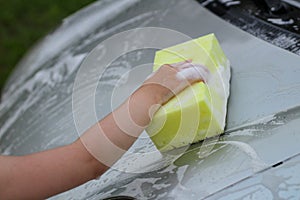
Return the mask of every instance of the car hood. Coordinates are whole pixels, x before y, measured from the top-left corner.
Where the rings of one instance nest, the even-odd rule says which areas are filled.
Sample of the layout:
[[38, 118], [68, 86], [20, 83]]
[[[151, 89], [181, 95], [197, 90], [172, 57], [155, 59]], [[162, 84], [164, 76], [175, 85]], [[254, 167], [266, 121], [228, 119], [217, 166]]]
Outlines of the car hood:
[[[159, 27], [175, 30], [193, 38], [214, 32], [231, 63], [232, 73], [230, 98], [228, 107], [227, 126], [225, 134], [216, 140], [210, 140], [190, 146], [186, 152], [170, 161], [163, 154], [152, 157], [142, 154], [155, 147], [145, 133], [131, 149], [135, 156], [123, 158], [120, 165], [126, 170], [111, 169], [98, 179], [56, 196], [51, 199], [96, 199], [120, 195], [127, 195], [142, 199], [239, 199], [246, 198], [253, 199], [264, 196], [266, 200], [292, 197], [299, 198], [300, 170], [300, 136], [299, 132], [300, 128], [300, 57], [257, 38], [224, 21], [207, 10], [194, 0], [171, 0], [167, 1], [127, 0], [115, 1], [101, 0], [80, 11], [64, 20], [61, 26], [38, 43], [19, 64], [7, 83], [2, 95], [2, 102], [0, 106], [0, 150], [5, 155], [23, 155], [67, 144], [78, 138], [78, 130], [76, 126], [72, 104], [72, 97], [75, 79], [81, 64], [85, 58], [96, 61], [96, 55], [89, 54], [97, 45], [114, 34], [140, 27]], [[112, 110], [111, 99], [113, 89], [120, 77], [138, 64], [150, 63], [153, 61], [155, 49], [136, 51], [118, 58], [99, 81], [96, 93], [96, 108], [97, 118], [100, 119]], [[213, 142], [213, 148], [203, 156], [203, 146], [210, 146]], [[120, 102], [128, 96], [128, 91], [119, 95]], [[131, 81], [137, 83], [142, 80], [132, 78]], [[139, 168], [147, 168], [146, 172], [139, 172]], [[147, 76], [151, 71], [149, 68], [143, 75]], [[88, 126], [90, 122], [83, 122]], [[129, 169], [136, 169], [136, 173]]]

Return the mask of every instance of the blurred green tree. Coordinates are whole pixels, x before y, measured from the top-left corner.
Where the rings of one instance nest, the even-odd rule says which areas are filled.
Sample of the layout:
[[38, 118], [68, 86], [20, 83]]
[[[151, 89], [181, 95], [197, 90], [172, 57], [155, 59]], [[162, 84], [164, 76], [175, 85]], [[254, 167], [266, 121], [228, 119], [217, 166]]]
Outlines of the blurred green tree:
[[0, 0], [0, 93], [5, 83], [5, 82], [15, 66], [24, 54], [36, 41], [44, 36], [49, 32], [59, 25], [62, 19], [73, 13], [83, 7], [95, 1], [96, 0], [26, 0], [28, 1], [20, 0]]

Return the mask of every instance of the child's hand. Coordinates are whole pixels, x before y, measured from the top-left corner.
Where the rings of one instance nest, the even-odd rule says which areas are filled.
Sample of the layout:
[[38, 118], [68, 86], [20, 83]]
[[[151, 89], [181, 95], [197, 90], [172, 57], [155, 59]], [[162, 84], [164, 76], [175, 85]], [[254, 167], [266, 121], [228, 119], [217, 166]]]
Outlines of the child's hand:
[[144, 81], [142, 87], [148, 87], [150, 92], [149, 94], [154, 98], [156, 103], [161, 105], [165, 103], [175, 95], [181, 91], [188, 86], [196, 82], [206, 81], [208, 78], [209, 72], [207, 68], [201, 65], [192, 63], [190, 59], [186, 61], [172, 64], [166, 64], [160, 67], [160, 68]]
[[[180, 63], [163, 65], [159, 70], [151, 75], [136, 92], [135, 92], [121, 105], [115, 110], [90, 128], [77, 140], [74, 143], [58, 148], [25, 156], [0, 156], [0, 199], [44, 199], [77, 186], [101, 175], [121, 157], [131, 146], [150, 122], [152, 114], [158, 109], [157, 104], [161, 105], [167, 102], [169, 99], [194, 82], [207, 80], [208, 71], [204, 66], [192, 64], [190, 60]], [[18, 180], [16, 181], [5, 181], [7, 180]]]

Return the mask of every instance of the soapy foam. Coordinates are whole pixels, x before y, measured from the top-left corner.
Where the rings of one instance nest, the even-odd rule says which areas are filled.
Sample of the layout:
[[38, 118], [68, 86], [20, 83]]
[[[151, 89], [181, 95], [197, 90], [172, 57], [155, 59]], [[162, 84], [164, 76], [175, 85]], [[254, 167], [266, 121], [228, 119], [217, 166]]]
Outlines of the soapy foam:
[[248, 144], [243, 142], [237, 141], [219, 141], [218, 144], [227, 144], [235, 146], [245, 153], [250, 157], [252, 164], [251, 166], [254, 172], [260, 171], [261, 170], [269, 166], [262, 160], [254, 149]]
[[[39, 88], [47, 86], [51, 88], [55, 87], [58, 83], [62, 82], [66, 79], [72, 75], [79, 66], [86, 54], [80, 54], [82, 55], [71, 56], [71, 55], [67, 57], [60, 63], [56, 65], [52, 68], [41, 70], [32, 77], [31, 79], [24, 83], [22, 87], [15, 91], [14, 96], [19, 96], [26, 92], [34, 94], [29, 96], [25, 99], [23, 104], [19, 107], [16, 110], [10, 118], [4, 122], [0, 130], [0, 139], [7, 130], [11, 127], [24, 111], [28, 110], [33, 105], [40, 100], [39, 96], [42, 96], [43, 91]], [[11, 97], [9, 102], [8, 100], [2, 103], [1, 103], [0, 107], [1, 113], [11, 108], [16, 102], [19, 98], [13, 98]]]
[[216, 93], [217, 93], [224, 103], [222, 108], [223, 112], [216, 112], [216, 110], [213, 110], [214, 114], [219, 121], [221, 120], [221, 125], [224, 129], [225, 126], [226, 118], [223, 117], [223, 113], [227, 114], [227, 104], [230, 93], [230, 77], [231, 79], [230, 63], [228, 59], [226, 62], [226, 66], [219, 65], [217, 69], [217, 72], [211, 75], [210, 79], [208, 80], [207, 85], [210, 87], [208, 88], [213, 88]]

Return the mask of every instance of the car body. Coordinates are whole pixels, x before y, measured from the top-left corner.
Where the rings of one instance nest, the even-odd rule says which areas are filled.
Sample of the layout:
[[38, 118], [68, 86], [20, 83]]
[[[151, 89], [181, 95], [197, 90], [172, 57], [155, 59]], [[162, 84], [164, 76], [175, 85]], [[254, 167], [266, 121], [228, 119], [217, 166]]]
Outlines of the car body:
[[[130, 151], [146, 155], [126, 157], [126, 170], [110, 169], [101, 177], [69, 191], [55, 196], [49, 199], [99, 199], [117, 196], [129, 196], [140, 199], [300, 199], [300, 133], [300, 57], [295, 53], [290, 52], [260, 39], [223, 20], [205, 8], [195, 0], [151, 0], [123, 0], [117, 1], [101, 0], [81, 10], [63, 21], [63, 24], [37, 44], [21, 62], [7, 83], [2, 95], [2, 102], [0, 106], [0, 152], [7, 155], [23, 155], [67, 144], [78, 138], [78, 122], [74, 117], [74, 83], [80, 67], [86, 59], [92, 62], [97, 60], [97, 55], [90, 53], [99, 44], [115, 34], [135, 28], [156, 27], [174, 30], [193, 38], [214, 32], [231, 63], [232, 72], [231, 85], [231, 93], [228, 106], [227, 125], [225, 133], [214, 142], [214, 148], [202, 157], [203, 146], [210, 145], [211, 140], [191, 145], [183, 154], [170, 161], [163, 156], [147, 157], [146, 152], [154, 146], [146, 136], [138, 140]], [[112, 93], [118, 80], [135, 66], [153, 62], [155, 49], [137, 50], [137, 51], [121, 56], [108, 67], [99, 81], [95, 96], [95, 109], [99, 120], [112, 110]], [[129, 92], [119, 93], [117, 105], [128, 96]], [[83, 127], [88, 127], [92, 121], [83, 121]], [[137, 85], [142, 79], [129, 79]], [[150, 67], [141, 77], [146, 77], [151, 71]], [[139, 172], [139, 167], [148, 170]], [[138, 170], [135, 174], [131, 169]]]

